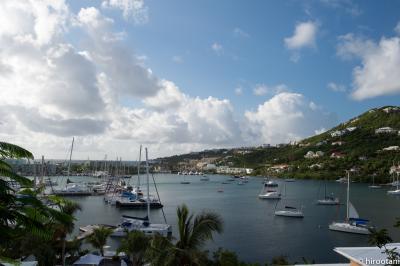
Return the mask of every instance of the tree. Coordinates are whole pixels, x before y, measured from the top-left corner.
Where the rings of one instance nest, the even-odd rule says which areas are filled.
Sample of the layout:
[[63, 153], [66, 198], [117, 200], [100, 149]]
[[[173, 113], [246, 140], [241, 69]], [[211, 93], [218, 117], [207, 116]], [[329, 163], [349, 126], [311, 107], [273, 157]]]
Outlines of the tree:
[[118, 249], [117, 251], [118, 253], [123, 252], [128, 255], [133, 264], [139, 266], [144, 264], [145, 255], [150, 245], [150, 238], [140, 231], [130, 231], [132, 232], [127, 232], [126, 236], [122, 239], [121, 244]]
[[[42, 243], [44, 246], [52, 240], [54, 231], [52, 225], [56, 223], [67, 223], [73, 220], [73, 217], [48, 206], [43, 199], [38, 197], [38, 191], [32, 189], [32, 181], [13, 172], [12, 167], [7, 163], [6, 159], [19, 159], [24, 158], [29, 160], [33, 159], [33, 155], [28, 151], [18, 146], [8, 143], [0, 142], [0, 257], [19, 258], [31, 254], [29, 249], [22, 249], [23, 243], [27, 245], [35, 243]], [[18, 183], [23, 189], [16, 191], [11, 184], [14, 182]]]
[[104, 256], [104, 246], [107, 242], [108, 237], [113, 233], [111, 232], [113, 232], [111, 228], [103, 227], [105, 226], [101, 226], [98, 228], [94, 229], [92, 234], [87, 238], [87, 242], [91, 244], [92, 246], [100, 251], [101, 256]]
[[[369, 230], [371, 233], [369, 238], [369, 242], [371, 245], [375, 245], [381, 249], [383, 248], [385, 250], [381, 253], [385, 253], [387, 255], [387, 259], [391, 261], [395, 262], [400, 260], [400, 254], [396, 247], [395, 248], [391, 248], [386, 245], [390, 243], [394, 240], [389, 236], [387, 231], [386, 229], [382, 229], [378, 230], [374, 228]], [[397, 220], [394, 226], [395, 227], [400, 227], [400, 218], [397, 218]], [[396, 263], [392, 264], [395, 265]]]
[[[153, 252], [153, 256], [151, 260], [152, 264], [157, 265], [206, 265], [208, 261], [207, 253], [201, 250], [206, 241], [212, 240], [214, 232], [221, 233], [223, 230], [223, 222], [221, 217], [216, 213], [204, 211], [197, 215], [190, 214], [186, 205], [182, 205], [177, 209], [179, 237], [175, 245], [159, 238], [153, 239], [151, 242], [151, 252]], [[158, 264], [163, 261], [161, 260], [164, 259], [163, 264]]]

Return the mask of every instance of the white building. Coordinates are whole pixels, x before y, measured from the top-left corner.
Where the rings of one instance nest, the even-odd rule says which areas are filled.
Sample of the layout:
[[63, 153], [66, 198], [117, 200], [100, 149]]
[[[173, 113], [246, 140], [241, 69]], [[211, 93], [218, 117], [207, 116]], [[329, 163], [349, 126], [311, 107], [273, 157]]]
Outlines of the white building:
[[396, 151], [400, 150], [400, 147], [398, 146], [390, 146], [382, 149], [384, 150], [382, 151]]
[[305, 158], [309, 159], [314, 158], [318, 158], [323, 156], [324, 154], [324, 152], [320, 151], [315, 152], [311, 151], [308, 151], [304, 157]]
[[375, 134], [390, 133], [397, 133], [397, 130], [394, 129], [390, 127], [381, 127], [383, 128], [379, 128], [375, 130]]

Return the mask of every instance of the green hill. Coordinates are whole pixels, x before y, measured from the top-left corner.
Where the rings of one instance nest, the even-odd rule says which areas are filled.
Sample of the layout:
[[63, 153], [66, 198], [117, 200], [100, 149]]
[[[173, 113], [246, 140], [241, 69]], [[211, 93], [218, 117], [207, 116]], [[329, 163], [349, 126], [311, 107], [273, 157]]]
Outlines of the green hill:
[[[376, 182], [388, 182], [390, 178], [389, 172], [391, 165], [400, 163], [400, 150], [383, 150], [393, 146], [400, 146], [400, 107], [394, 106], [384, 106], [386, 107], [372, 109], [321, 134], [310, 137], [294, 144], [281, 145], [277, 147], [259, 147], [216, 150], [177, 156], [162, 159], [173, 170], [179, 169], [178, 164], [183, 161], [196, 160], [206, 157], [218, 157], [219, 159], [214, 162], [218, 165], [228, 165], [232, 167], [244, 167], [254, 168], [254, 175], [272, 175], [284, 177], [328, 179], [336, 179], [344, 174], [346, 169], [353, 169], [353, 179], [360, 181], [367, 182], [371, 180], [372, 175], [376, 176]], [[387, 128], [388, 133], [377, 133], [376, 129]], [[313, 158], [304, 158], [308, 153]]]
[[[355, 179], [367, 182], [371, 180], [371, 176], [375, 174], [377, 182], [387, 182], [389, 178], [389, 168], [400, 161], [400, 150], [382, 150], [392, 146], [400, 146], [400, 107], [392, 106], [384, 106], [386, 107], [372, 109], [321, 134], [303, 140], [296, 144], [278, 148], [257, 148], [251, 153], [240, 156], [235, 156], [234, 160], [236, 165], [246, 165], [254, 167], [256, 174], [274, 174], [280, 176], [288, 176], [300, 178], [323, 178], [334, 179], [343, 175], [345, 170], [353, 168], [355, 172]], [[288, 164], [287, 171], [276, 172], [272, 167], [281, 164]], [[308, 152], [317, 152], [321, 151], [324, 155], [313, 158], [304, 158]], [[378, 128], [392, 127], [392, 132], [384, 133], [375, 133]], [[332, 154], [336, 154], [338, 158], [332, 158]]]

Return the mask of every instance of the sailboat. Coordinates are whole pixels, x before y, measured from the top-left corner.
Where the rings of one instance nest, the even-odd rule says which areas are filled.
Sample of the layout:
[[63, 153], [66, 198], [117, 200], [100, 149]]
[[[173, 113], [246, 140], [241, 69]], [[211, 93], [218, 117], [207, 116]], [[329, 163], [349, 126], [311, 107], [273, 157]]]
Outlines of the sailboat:
[[[302, 210], [302, 205], [300, 209], [292, 206], [285, 206], [284, 209], [278, 210], [276, 210], [276, 208], [278, 204], [278, 201], [275, 206], [275, 213], [274, 211], [275, 216], [279, 216], [295, 218], [303, 218], [304, 216]], [[286, 196], [286, 184], [285, 186], [285, 198]]]
[[149, 172], [148, 157], [148, 153], [147, 148], [145, 148], [146, 160], [146, 165], [147, 187], [147, 216], [142, 218], [124, 215], [122, 217], [122, 223], [118, 226], [114, 230], [111, 236], [117, 237], [121, 237], [126, 236], [127, 232], [136, 231], [141, 231], [146, 235], [151, 236], [157, 234], [167, 237], [172, 235], [172, 229], [171, 225], [167, 224], [156, 224], [150, 222], [150, 206], [149, 183]]
[[61, 196], [87, 196], [92, 195], [92, 192], [85, 185], [69, 181], [71, 165], [72, 156], [74, 145], [74, 139], [73, 137], [72, 141], [69, 159], [67, 175], [67, 183], [64, 188], [56, 190], [53, 189], [53, 194]]
[[366, 235], [371, 234], [367, 225], [368, 220], [360, 218], [356, 210], [349, 200], [350, 194], [350, 174], [348, 170], [347, 172], [347, 195], [346, 206], [347, 210], [346, 211], [346, 220], [342, 222], [332, 222], [329, 226], [329, 230], [349, 233]]
[[187, 181], [185, 176], [184, 174], [183, 181], [182, 179], [181, 184], [190, 184], [190, 181]]
[[258, 194], [258, 198], [263, 199], [279, 200], [281, 197], [281, 193], [276, 190], [272, 189], [267, 189], [266, 191], [264, 186], [263, 186], [259, 195]]
[[375, 175], [376, 174], [372, 175], [372, 185], [369, 186], [369, 188], [373, 189], [377, 189], [382, 187], [379, 185], [375, 185]]
[[397, 173], [396, 188], [396, 190], [389, 190], [387, 193], [391, 195], [400, 195], [399, 182], [399, 173]]
[[333, 197], [333, 193], [329, 196], [327, 195], [326, 180], [324, 183], [324, 198], [317, 201], [317, 204], [322, 205], [339, 205], [340, 203], [339, 198], [335, 197]]

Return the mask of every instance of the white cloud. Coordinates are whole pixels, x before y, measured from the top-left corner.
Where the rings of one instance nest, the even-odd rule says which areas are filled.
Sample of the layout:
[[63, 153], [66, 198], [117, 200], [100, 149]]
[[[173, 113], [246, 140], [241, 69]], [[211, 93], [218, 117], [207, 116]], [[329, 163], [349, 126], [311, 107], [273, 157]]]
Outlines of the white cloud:
[[220, 44], [216, 42], [215, 42], [211, 45], [211, 49], [218, 55], [221, 55], [223, 52], [223, 46]]
[[308, 47], [313, 47], [316, 45], [315, 41], [318, 28], [318, 26], [316, 22], [310, 21], [306, 21], [308, 22], [303, 22], [296, 24], [295, 30], [292, 36], [284, 39], [284, 42], [287, 48], [291, 50], [296, 50]]
[[329, 82], [327, 85], [328, 89], [329, 89], [335, 92], [345, 92], [346, 90], [346, 86], [342, 84], [338, 84], [333, 82]]
[[400, 77], [399, 73], [400, 65], [400, 37], [382, 38], [376, 43], [371, 40], [366, 40], [350, 34], [340, 37], [337, 52], [339, 56], [346, 59], [355, 57], [361, 59], [361, 64], [353, 69], [353, 90], [351, 96], [357, 100], [362, 100], [379, 96], [395, 94], [400, 93]]
[[[151, 156], [167, 155], [199, 149], [257, 143], [269, 138], [270, 128], [266, 131], [262, 116], [259, 112], [254, 113], [250, 131], [246, 128], [242, 128], [241, 114], [236, 114], [230, 100], [211, 97], [201, 98], [188, 95], [182, 92], [174, 82], [159, 78], [147, 67], [145, 58], [136, 54], [126, 42], [127, 32], [114, 31], [115, 21], [103, 14], [101, 10], [93, 7], [82, 8], [75, 15], [63, 1], [0, 1], [0, 139], [21, 145], [33, 151], [36, 157], [43, 154], [48, 158], [65, 158], [72, 136], [78, 136], [74, 158], [92, 158], [101, 159], [106, 154], [132, 159], [136, 158], [138, 144], [143, 143], [151, 148]], [[216, 42], [213, 50], [221, 54], [224, 48]], [[325, 123], [314, 121], [313, 129], [325, 127]], [[115, 1], [106, 1], [107, 8], [116, 7], [111, 5]], [[297, 128], [295, 136], [302, 136], [301, 130]], [[252, 118], [252, 113], [248, 112], [245, 119]], [[247, 133], [258, 136], [249, 139]], [[263, 130], [255, 129], [258, 122]], [[281, 116], [281, 124], [286, 118]]]
[[258, 84], [254, 87], [253, 92], [253, 94], [257, 96], [262, 96], [268, 94], [272, 94], [272, 95], [280, 93], [288, 90], [287, 86], [284, 84], [280, 84], [273, 86], [269, 86], [265, 84]]
[[336, 121], [335, 116], [326, 112], [320, 107], [306, 99], [303, 95], [296, 93], [283, 92], [276, 95], [259, 106], [256, 111], [245, 111], [246, 125], [246, 135], [249, 140], [254, 139], [260, 140], [264, 143], [286, 143], [294, 140], [298, 140], [304, 137], [314, 135], [320, 128], [330, 128]]
[[127, 20], [131, 20], [131, 19], [137, 24], [142, 24], [147, 23], [149, 19], [148, 14], [148, 7], [145, 5], [144, 0], [104, 0], [102, 3], [102, 7], [105, 8], [113, 8], [122, 10], [123, 14], [123, 17]]
[[240, 28], [236, 27], [235, 29], [234, 27], [233, 33], [235, 37], [245, 38], [249, 38], [250, 36], [249, 34]]
[[395, 30], [396, 33], [400, 35], [400, 21], [399, 21], [396, 26], [394, 30]]

